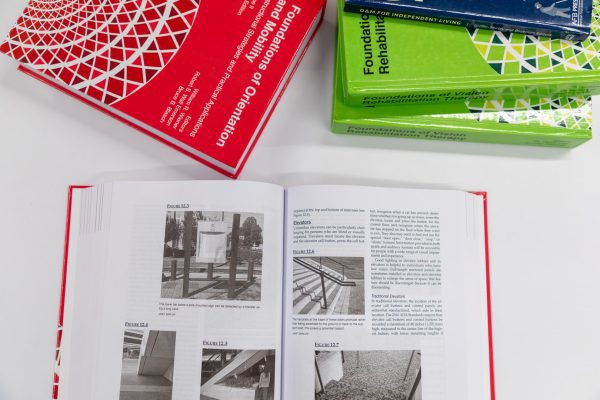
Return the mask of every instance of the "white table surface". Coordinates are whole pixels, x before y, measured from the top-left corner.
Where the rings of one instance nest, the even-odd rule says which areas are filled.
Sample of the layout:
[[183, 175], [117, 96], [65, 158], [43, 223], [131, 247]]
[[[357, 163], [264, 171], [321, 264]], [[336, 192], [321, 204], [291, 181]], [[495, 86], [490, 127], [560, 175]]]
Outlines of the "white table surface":
[[[489, 194], [489, 207], [496, 384], [497, 399], [600, 400], [600, 137], [573, 150], [462, 143], [432, 142], [414, 140], [335, 136], [329, 130], [335, 24], [334, 1], [330, 0], [326, 19], [239, 179], [265, 181], [284, 185], [324, 183], [382, 185], [404, 187], [486, 190]], [[119, 179], [165, 180], [226, 179], [179, 153], [16, 71], [16, 64], [4, 56], [0, 59], [0, 206], [3, 222], [0, 226], [0, 252], [4, 257], [0, 270], [0, 400], [50, 400], [64, 233], [67, 184], [90, 184]], [[0, 33], [4, 36], [25, 5], [23, 0], [0, 1]]]

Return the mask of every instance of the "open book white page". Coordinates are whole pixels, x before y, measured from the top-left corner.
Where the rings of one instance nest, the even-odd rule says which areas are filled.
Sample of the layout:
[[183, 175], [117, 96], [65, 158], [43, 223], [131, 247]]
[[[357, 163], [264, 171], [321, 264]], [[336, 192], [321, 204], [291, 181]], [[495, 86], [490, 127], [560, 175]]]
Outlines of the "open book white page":
[[74, 191], [65, 308], [65, 320], [61, 356], [59, 400], [156, 399], [182, 400], [219, 398], [244, 399], [281, 397], [281, 361], [283, 226], [284, 190], [266, 183], [210, 182], [135, 183], [115, 183]]
[[286, 239], [285, 279], [284, 400], [328, 399], [475, 400], [490, 399], [490, 352], [488, 338], [484, 213], [482, 196], [456, 191], [413, 190], [335, 186], [308, 186], [289, 189], [286, 194]]

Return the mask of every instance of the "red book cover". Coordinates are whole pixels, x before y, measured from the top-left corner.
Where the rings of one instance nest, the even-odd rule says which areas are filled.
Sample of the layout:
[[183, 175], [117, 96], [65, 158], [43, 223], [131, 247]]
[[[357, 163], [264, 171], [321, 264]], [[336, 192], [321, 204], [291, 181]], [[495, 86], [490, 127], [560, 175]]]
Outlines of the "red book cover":
[[4, 42], [0, 46], [0, 51], [21, 62], [21, 69], [58, 88], [73, 95], [229, 176], [237, 176], [322, 19], [325, 0], [193, 0], [31, 0]]

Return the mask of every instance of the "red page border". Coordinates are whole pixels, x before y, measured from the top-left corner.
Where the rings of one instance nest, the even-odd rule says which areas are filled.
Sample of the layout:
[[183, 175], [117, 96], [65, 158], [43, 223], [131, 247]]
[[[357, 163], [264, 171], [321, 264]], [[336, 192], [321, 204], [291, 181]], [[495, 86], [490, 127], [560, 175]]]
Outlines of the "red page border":
[[488, 337], [489, 357], [490, 379], [490, 395], [491, 400], [496, 400], [495, 391], [494, 355], [493, 346], [493, 334], [491, 296], [491, 278], [490, 267], [489, 244], [488, 221], [488, 206], [487, 201], [488, 199], [487, 192], [470, 192], [473, 194], [483, 197], [484, 223], [485, 258], [486, 268], [486, 283], [487, 305], [487, 315]]
[[72, 209], [73, 191], [77, 189], [83, 189], [91, 186], [75, 185], [71, 185], [68, 189], [68, 196], [66, 214], [66, 220], [65, 237], [63, 255], [61, 286], [57, 332], [55, 362], [55, 369], [53, 377], [53, 384], [52, 399], [57, 399], [60, 381], [60, 377], [58, 373], [58, 369], [60, 365], [60, 351], [62, 340], [62, 330], [64, 319], [67, 274], [70, 236], [71, 215]]

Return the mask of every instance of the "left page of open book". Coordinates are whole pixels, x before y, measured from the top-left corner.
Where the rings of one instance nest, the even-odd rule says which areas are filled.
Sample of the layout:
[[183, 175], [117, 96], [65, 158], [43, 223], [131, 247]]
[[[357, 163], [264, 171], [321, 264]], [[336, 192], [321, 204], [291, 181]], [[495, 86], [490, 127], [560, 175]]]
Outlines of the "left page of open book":
[[206, 181], [201, 182], [139, 183], [113, 183], [74, 191], [71, 217], [64, 319], [58, 373], [58, 400], [131, 400], [140, 399], [165, 400], [201, 399], [280, 399], [281, 326], [284, 192], [279, 186], [253, 183]]

